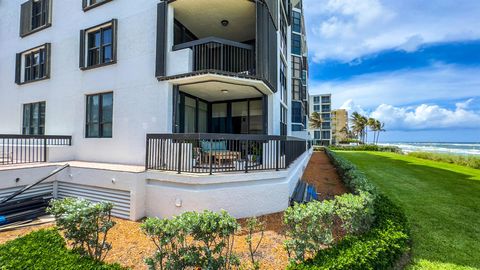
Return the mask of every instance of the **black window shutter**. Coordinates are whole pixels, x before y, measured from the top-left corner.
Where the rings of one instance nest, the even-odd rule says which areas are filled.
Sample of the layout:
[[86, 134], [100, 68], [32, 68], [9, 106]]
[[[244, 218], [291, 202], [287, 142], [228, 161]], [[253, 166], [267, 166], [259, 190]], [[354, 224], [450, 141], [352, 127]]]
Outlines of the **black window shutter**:
[[48, 78], [50, 78], [51, 66], [51, 43], [46, 43], [45, 46], [46, 57], [45, 61], [45, 76]]
[[31, 30], [31, 24], [32, 4], [32, 0], [29, 0], [21, 5], [20, 27], [20, 36], [23, 37], [28, 34]]
[[267, 5], [261, 2], [257, 2], [257, 40], [256, 44], [257, 48], [256, 53], [256, 67], [257, 65], [256, 75], [271, 85], [273, 93], [277, 91], [278, 65], [278, 53], [277, 34], [277, 30], [271, 16]]
[[80, 40], [79, 49], [80, 47], [79, 56], [79, 66], [81, 69], [85, 67], [85, 30], [80, 30]]
[[156, 71], [155, 73], [156, 77], [166, 76], [166, 68], [167, 46], [167, 25], [168, 9], [168, 5], [167, 1], [163, 1], [157, 4], [157, 29], [156, 52]]
[[46, 24], [49, 25], [52, 23], [52, 0], [48, 0], [44, 1], [46, 2], [46, 15], [47, 19]]
[[16, 56], [15, 77], [15, 82], [16, 84], [20, 84], [21, 82], [21, 65], [22, 55], [21, 53], [17, 53]]
[[112, 43], [113, 41], [112, 48], [112, 58], [115, 63], [117, 60], [118, 34], [118, 21], [117, 19], [113, 19], [112, 22]]

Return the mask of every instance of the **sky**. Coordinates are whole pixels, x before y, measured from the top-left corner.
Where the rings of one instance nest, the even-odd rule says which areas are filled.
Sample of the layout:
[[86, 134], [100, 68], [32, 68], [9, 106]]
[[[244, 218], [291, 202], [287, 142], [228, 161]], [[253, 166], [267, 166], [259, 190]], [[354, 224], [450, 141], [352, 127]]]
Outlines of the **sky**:
[[309, 83], [311, 94], [332, 93], [333, 109], [342, 108], [347, 109], [350, 113], [356, 111], [384, 122], [387, 131], [381, 135], [380, 140], [394, 142], [480, 142], [480, 0], [437, 0], [433, 1], [411, 0], [304, 0], [310, 68]]

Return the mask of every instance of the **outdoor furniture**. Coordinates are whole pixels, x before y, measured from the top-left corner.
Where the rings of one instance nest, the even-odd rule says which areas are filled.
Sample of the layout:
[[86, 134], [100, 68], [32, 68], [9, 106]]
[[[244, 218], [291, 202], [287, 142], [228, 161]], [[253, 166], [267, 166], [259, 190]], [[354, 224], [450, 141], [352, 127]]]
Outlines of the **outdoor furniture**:
[[241, 152], [227, 150], [227, 141], [217, 141], [213, 142], [207, 141], [201, 141], [201, 149], [203, 156], [202, 160], [208, 160], [209, 156], [213, 157], [211, 161], [218, 165], [231, 164], [236, 160], [241, 159]]

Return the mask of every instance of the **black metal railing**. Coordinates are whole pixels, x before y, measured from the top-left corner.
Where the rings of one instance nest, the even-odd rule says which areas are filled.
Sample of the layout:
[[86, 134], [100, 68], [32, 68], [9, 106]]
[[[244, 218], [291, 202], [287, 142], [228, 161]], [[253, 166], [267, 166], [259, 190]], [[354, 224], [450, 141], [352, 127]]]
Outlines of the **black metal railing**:
[[148, 134], [146, 145], [146, 170], [174, 171], [178, 173], [186, 172], [191, 173], [238, 172], [244, 172], [264, 170], [279, 170], [287, 168], [309, 148], [308, 142], [304, 140], [282, 136], [225, 134]]
[[6, 135], [0, 134], [0, 165], [8, 165], [32, 163], [45, 162], [47, 161], [47, 148], [51, 146], [70, 146], [72, 142], [72, 137], [70, 136], [35, 135]]
[[250, 45], [214, 37], [210, 37], [202, 39], [180, 44], [174, 46], [172, 50], [179, 50], [189, 48], [193, 51], [193, 71], [200, 71], [209, 70], [246, 75], [255, 76], [255, 58], [254, 47]]

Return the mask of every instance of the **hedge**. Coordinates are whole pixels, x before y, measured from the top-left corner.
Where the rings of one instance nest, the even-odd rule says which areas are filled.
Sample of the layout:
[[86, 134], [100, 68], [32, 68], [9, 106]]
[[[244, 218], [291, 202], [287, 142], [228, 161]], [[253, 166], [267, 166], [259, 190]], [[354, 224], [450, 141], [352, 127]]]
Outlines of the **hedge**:
[[367, 192], [371, 193], [374, 198], [374, 202], [375, 220], [368, 232], [359, 236], [347, 236], [331, 247], [320, 251], [311, 259], [299, 264], [292, 264], [287, 268], [291, 270], [339, 270], [388, 269], [392, 268], [403, 255], [409, 251], [410, 243], [409, 228], [406, 217], [403, 210], [390, 201], [387, 197], [379, 193], [377, 189], [369, 182], [363, 173], [359, 172], [353, 164], [327, 149], [326, 152], [336, 167], [345, 184], [355, 193]]
[[402, 153], [401, 149], [399, 147], [393, 146], [383, 146], [368, 144], [362, 144], [360, 145], [346, 145], [348, 146], [337, 145], [329, 146], [329, 149], [333, 150], [354, 151], [368, 151], [387, 152], [398, 153]]
[[78, 270], [83, 269], [112, 270], [116, 270], [125, 269], [117, 264], [106, 264], [98, 262], [82, 256], [66, 248], [66, 242], [56, 229], [45, 229], [33, 232], [27, 235], [8, 242], [0, 246], [0, 269], [4, 270], [21, 269], [31, 269], [35, 270], [52, 269]]
[[459, 155], [451, 154], [434, 153], [426, 152], [411, 152], [407, 155], [419, 158], [429, 160], [449, 163], [472, 168], [476, 169], [480, 169], [480, 157], [476, 156]]

